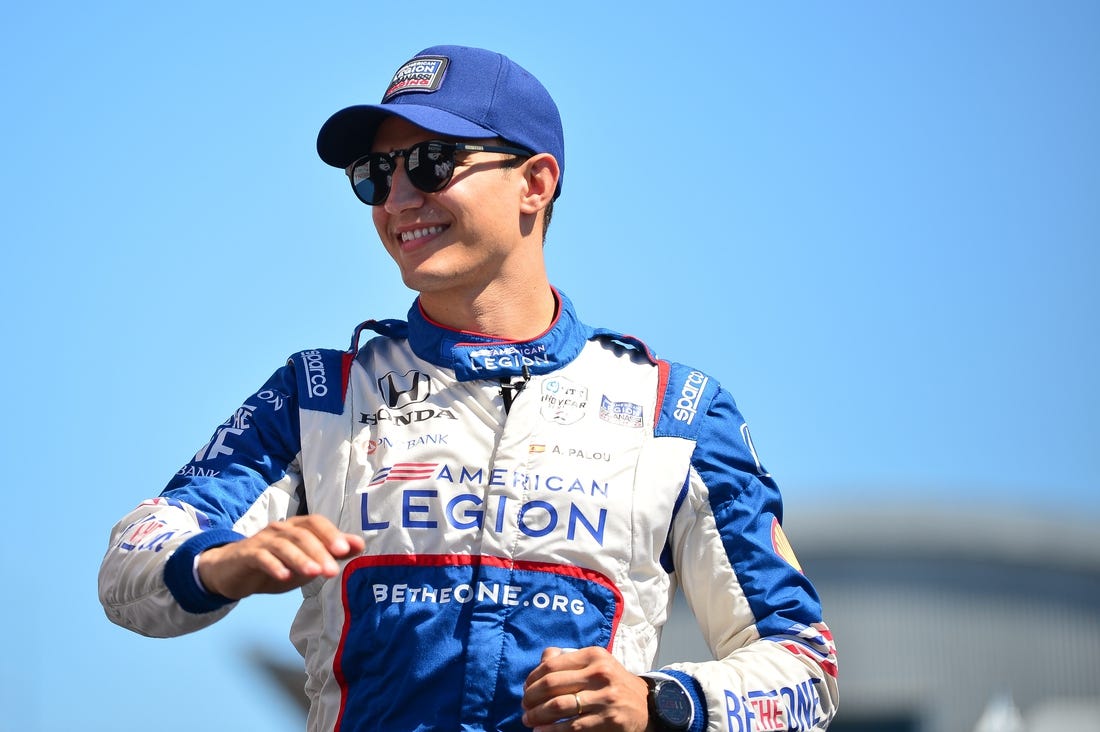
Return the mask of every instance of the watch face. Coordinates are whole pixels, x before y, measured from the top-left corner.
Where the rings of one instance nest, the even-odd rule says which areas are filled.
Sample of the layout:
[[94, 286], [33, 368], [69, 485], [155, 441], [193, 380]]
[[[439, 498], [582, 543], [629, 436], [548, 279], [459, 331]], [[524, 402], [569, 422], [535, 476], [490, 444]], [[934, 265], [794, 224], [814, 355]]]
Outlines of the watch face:
[[693, 710], [690, 698], [682, 688], [676, 682], [663, 681], [658, 684], [655, 690], [655, 705], [658, 715], [665, 724], [677, 729], [686, 729], [692, 717]]

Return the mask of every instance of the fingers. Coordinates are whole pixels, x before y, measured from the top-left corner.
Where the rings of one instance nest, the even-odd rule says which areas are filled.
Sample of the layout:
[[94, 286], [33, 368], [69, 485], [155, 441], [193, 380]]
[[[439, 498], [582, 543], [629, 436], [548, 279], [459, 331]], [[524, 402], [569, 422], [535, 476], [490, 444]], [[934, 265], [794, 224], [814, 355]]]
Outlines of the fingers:
[[[525, 690], [534, 694], [549, 697], [554, 688], [561, 684], [561, 679], [547, 679], [548, 675], [571, 668], [583, 668], [584, 664], [579, 651], [573, 650], [567, 654], [562, 648], [550, 646], [544, 649], [538, 666], [532, 670], [525, 681]], [[573, 658], [564, 658], [570, 654]]]
[[604, 648], [591, 647], [561, 654], [561, 649], [549, 648], [543, 652], [541, 664], [528, 675], [522, 700], [524, 724], [540, 732], [591, 729], [645, 730], [648, 721], [647, 702], [648, 688], [643, 680], [628, 671]]
[[[538, 707], [525, 710], [521, 721], [536, 732], [556, 732], [560, 730], [571, 730], [622, 729], [617, 726], [618, 720], [608, 713], [607, 705], [602, 701], [601, 691], [584, 690], [553, 697]], [[644, 730], [644, 723], [639, 731]]]
[[551, 646], [544, 649], [541, 656], [540, 663], [529, 675], [524, 686], [529, 686], [551, 672], [569, 669], [579, 669], [585, 667], [585, 649], [565, 648]]
[[200, 555], [198, 568], [200, 579], [209, 591], [237, 600], [255, 593], [278, 593], [299, 587], [318, 577], [334, 577], [341, 571], [337, 560], [348, 558], [364, 550], [363, 537], [341, 532], [331, 521], [321, 516], [309, 515], [272, 523], [253, 536], [237, 542], [210, 549]]
[[548, 732], [552, 730], [577, 729], [576, 725], [566, 724], [577, 720], [585, 714], [591, 714], [595, 709], [590, 705], [589, 692], [576, 692], [557, 696], [532, 709], [525, 709], [522, 719], [524, 725], [530, 727], [536, 732]]
[[579, 693], [587, 689], [589, 682], [585, 672], [586, 649], [564, 649], [557, 647], [549, 647], [543, 650], [540, 664], [529, 674], [525, 682], [525, 691], [522, 701], [525, 712], [523, 718], [525, 724], [536, 729], [555, 729], [552, 725], [581, 715], [585, 710], [585, 703], [582, 699], [592, 695], [588, 692], [583, 696]]
[[341, 532], [329, 519], [319, 515], [308, 515], [288, 519], [287, 524], [298, 524], [317, 537], [325, 547], [329, 554], [336, 559], [342, 559], [362, 552], [365, 547], [365, 540], [361, 535]]
[[321, 575], [332, 577], [338, 573], [339, 567], [330, 549], [331, 544], [340, 549], [346, 549], [346, 542], [339, 536], [327, 540], [316, 533], [311, 525], [298, 523], [276, 522], [263, 530], [268, 533], [262, 544], [263, 556], [277, 569], [281, 564], [280, 579], [288, 580], [292, 574], [311, 578]]

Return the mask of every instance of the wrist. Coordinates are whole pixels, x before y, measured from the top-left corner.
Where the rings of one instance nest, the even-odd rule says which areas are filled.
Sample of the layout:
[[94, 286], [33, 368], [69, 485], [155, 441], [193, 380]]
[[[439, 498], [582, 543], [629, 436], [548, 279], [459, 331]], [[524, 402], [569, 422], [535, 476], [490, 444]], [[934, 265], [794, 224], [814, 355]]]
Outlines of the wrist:
[[217, 556], [225, 545], [223, 544], [208, 548], [195, 555], [193, 567], [194, 580], [198, 588], [209, 595], [221, 597], [229, 597], [218, 588], [217, 575], [214, 569]]
[[196, 562], [196, 558], [209, 548], [230, 543], [244, 538], [244, 536], [234, 531], [222, 529], [211, 529], [193, 535], [177, 547], [165, 564], [164, 575], [165, 584], [175, 599], [186, 612], [201, 613], [212, 611], [234, 601], [217, 593], [216, 589], [209, 585], [209, 576], [199, 579], [202, 563]]
[[696, 718], [695, 704], [691, 695], [681, 682], [673, 676], [659, 672], [642, 676], [649, 690], [647, 705], [649, 716], [646, 732], [684, 732], [691, 729]]

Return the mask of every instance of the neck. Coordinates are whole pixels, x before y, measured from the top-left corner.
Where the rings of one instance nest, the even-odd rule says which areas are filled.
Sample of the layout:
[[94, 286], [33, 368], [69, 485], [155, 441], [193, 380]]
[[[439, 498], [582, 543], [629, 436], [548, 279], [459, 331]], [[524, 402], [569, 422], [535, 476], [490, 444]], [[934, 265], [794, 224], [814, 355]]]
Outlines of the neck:
[[487, 335], [504, 340], [524, 341], [533, 339], [547, 330], [555, 317], [557, 309], [557, 300], [547, 280], [540, 285], [532, 287], [529, 283], [519, 292], [515, 288], [495, 287], [466, 298], [444, 297], [434, 293], [421, 293], [420, 305], [425, 314], [433, 321], [450, 329]]

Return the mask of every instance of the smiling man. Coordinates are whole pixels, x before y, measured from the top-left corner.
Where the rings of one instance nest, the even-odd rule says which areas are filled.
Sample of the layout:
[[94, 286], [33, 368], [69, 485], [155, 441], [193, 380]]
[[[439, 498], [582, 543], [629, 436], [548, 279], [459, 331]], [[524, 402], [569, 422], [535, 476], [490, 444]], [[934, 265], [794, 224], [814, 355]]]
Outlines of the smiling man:
[[[659, 359], [638, 339], [582, 323], [569, 299], [548, 281], [542, 244], [566, 166], [558, 108], [539, 81], [506, 57], [481, 49], [441, 45], [424, 50], [397, 70], [381, 102], [339, 110], [322, 126], [317, 145], [322, 160], [346, 172], [356, 197], [370, 207], [379, 238], [417, 298], [404, 320], [367, 321], [356, 330], [348, 351], [315, 349], [295, 354], [231, 417], [155, 499], [144, 502], [116, 525], [100, 574], [100, 597], [111, 620], [146, 635], [170, 636], [198, 630], [224, 617], [244, 596], [302, 588], [303, 602], [290, 635], [306, 661], [310, 730], [824, 730], [837, 709], [836, 658], [816, 593], [800, 570], [782, 530], [780, 493], [758, 458], [732, 396], [704, 371]], [[715, 660], [652, 668], [677, 585], [683, 588]]]

